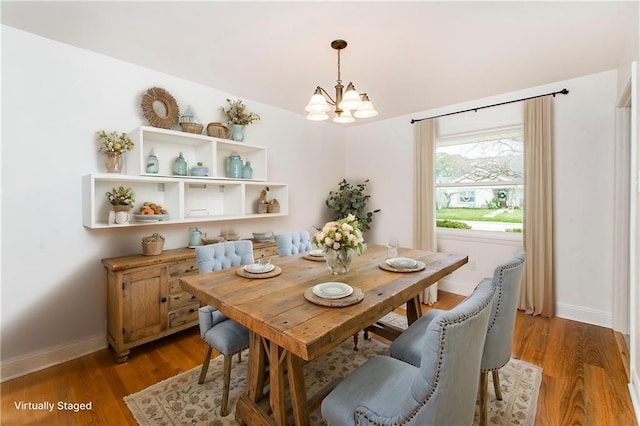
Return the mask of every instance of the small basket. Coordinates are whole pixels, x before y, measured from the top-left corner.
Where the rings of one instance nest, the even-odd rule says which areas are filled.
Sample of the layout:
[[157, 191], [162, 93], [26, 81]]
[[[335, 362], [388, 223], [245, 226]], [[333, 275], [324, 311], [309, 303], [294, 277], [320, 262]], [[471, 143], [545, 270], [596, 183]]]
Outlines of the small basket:
[[268, 204], [268, 213], [279, 213], [280, 211], [280, 206], [279, 202], [275, 199], [272, 199]]
[[225, 139], [229, 139], [230, 133], [229, 129], [222, 123], [212, 122], [207, 125], [207, 132], [208, 136], [213, 137]]
[[186, 132], [196, 134], [202, 134], [203, 129], [203, 125], [198, 123], [194, 123], [182, 122], [184, 123], [180, 123], [181, 128], [183, 132]]
[[150, 256], [158, 255], [162, 254], [163, 251], [164, 241], [153, 241], [151, 242], [143, 242], [142, 245], [143, 255]]

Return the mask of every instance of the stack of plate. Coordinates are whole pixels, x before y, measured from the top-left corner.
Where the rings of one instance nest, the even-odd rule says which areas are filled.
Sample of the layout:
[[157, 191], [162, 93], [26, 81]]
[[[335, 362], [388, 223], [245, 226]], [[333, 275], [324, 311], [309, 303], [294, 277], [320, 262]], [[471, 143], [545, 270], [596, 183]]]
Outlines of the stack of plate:
[[385, 263], [390, 266], [396, 269], [401, 270], [408, 270], [415, 269], [419, 267], [419, 265], [417, 261], [413, 259], [404, 257], [397, 257], [391, 258], [386, 260]]
[[245, 265], [243, 269], [247, 272], [254, 274], [258, 274], [271, 272], [275, 267], [275, 265], [268, 263], [270, 264], [264, 264], [255, 263], [251, 264]]
[[273, 241], [274, 239], [274, 233], [272, 232], [263, 232], [255, 233], [254, 231], [253, 235], [253, 239], [254, 237], [255, 241], [260, 243]]
[[315, 285], [312, 289], [313, 294], [318, 297], [325, 299], [338, 299], [346, 297], [353, 293], [353, 288], [346, 284], [339, 282], [327, 282]]
[[310, 256], [315, 257], [324, 257], [324, 251], [321, 249], [312, 249], [309, 253]]

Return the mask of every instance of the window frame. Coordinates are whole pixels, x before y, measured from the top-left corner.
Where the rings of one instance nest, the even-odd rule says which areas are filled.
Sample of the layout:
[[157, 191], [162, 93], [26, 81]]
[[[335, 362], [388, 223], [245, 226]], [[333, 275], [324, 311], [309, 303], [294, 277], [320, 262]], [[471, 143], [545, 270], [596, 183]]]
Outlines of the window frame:
[[[435, 156], [439, 147], [460, 145], [467, 143], [482, 142], [483, 139], [489, 140], [494, 139], [498, 139], [502, 133], [506, 138], [510, 135], [517, 134], [523, 139], [523, 126], [521, 122], [513, 125], [489, 128], [476, 131], [455, 133], [441, 137], [437, 137], [435, 143]], [[481, 240], [523, 241], [523, 232], [513, 232], [471, 229], [463, 229], [436, 227], [436, 233], [438, 237], [468, 241]], [[434, 166], [434, 207], [437, 208], [437, 192], [439, 188], [490, 188], [494, 189], [506, 187], [522, 186], [524, 193], [524, 177], [505, 182], [438, 182]], [[522, 222], [513, 225], [519, 225], [524, 229], [524, 217]], [[523, 148], [523, 158], [524, 156], [524, 146]], [[523, 170], [524, 168], [524, 158], [523, 160]]]

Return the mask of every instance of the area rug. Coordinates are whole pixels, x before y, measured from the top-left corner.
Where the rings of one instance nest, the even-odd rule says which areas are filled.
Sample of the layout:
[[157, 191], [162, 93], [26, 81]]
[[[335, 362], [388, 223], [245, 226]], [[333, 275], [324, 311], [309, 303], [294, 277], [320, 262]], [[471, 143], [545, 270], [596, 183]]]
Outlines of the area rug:
[[[232, 368], [229, 399], [230, 413], [227, 417], [219, 417], [219, 406], [221, 401], [223, 360], [221, 356], [211, 360], [205, 383], [200, 386], [197, 382], [201, 367], [199, 366], [123, 398], [139, 425], [181, 425], [192, 424], [217, 426], [230, 425], [237, 425], [234, 418], [235, 405], [244, 387], [246, 370], [247, 354], [245, 350], [240, 364], [235, 356]], [[492, 425], [530, 425], [534, 423], [538, 393], [542, 374], [542, 370], [537, 366], [512, 358], [509, 363], [499, 370], [503, 401], [495, 400], [491, 375], [489, 373], [488, 400], [488, 423]], [[371, 357], [378, 355], [388, 355], [388, 346], [374, 339], [366, 340], [360, 338], [359, 351], [353, 351], [353, 343], [350, 338], [324, 356], [305, 365], [304, 376], [309, 395], [313, 394], [336, 377], [345, 376]], [[384, 320], [400, 327], [406, 327], [406, 318], [391, 312]], [[311, 424], [315, 426], [323, 424], [319, 409], [311, 413]], [[478, 406], [473, 424], [478, 424]]]

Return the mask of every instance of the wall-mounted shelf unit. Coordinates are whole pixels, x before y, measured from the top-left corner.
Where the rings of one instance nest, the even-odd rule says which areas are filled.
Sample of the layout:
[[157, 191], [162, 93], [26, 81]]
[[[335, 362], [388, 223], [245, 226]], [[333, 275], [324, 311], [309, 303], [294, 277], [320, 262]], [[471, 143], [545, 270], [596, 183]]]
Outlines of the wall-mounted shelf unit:
[[[91, 174], [83, 177], [83, 223], [85, 227], [94, 228], [159, 225], [198, 222], [286, 216], [288, 212], [288, 184], [269, 182], [254, 182], [239, 180], [225, 180], [186, 178], [174, 178], [142, 176], [133, 176], [114, 174]], [[108, 216], [113, 207], [108, 203], [105, 193], [120, 185], [132, 188], [136, 196], [133, 213], [146, 201], [160, 205], [168, 211], [169, 219], [161, 221], [138, 221], [132, 217], [129, 224], [108, 224]], [[270, 188], [268, 199], [276, 198], [280, 205], [280, 212], [274, 213], [259, 214], [257, 204], [261, 190], [267, 186]]]
[[[267, 148], [207, 136], [143, 126], [129, 133], [135, 144], [134, 149], [125, 156], [127, 174], [101, 173], [88, 174], [83, 177], [83, 225], [88, 228], [106, 228], [136, 226], [151, 226], [186, 223], [271, 217], [288, 215], [288, 187], [286, 183], [267, 182]], [[109, 213], [112, 209], [104, 194], [119, 186], [132, 187], [136, 197], [131, 220], [126, 224], [109, 224]], [[253, 169], [253, 179], [232, 179], [226, 176], [226, 162], [231, 153], [238, 153], [244, 161], [250, 161]], [[187, 163], [189, 171], [198, 161], [209, 167], [209, 176], [172, 176], [173, 162], [181, 151]], [[151, 202], [159, 205], [168, 211], [169, 219], [155, 222], [152, 218], [137, 219], [132, 216], [144, 202]], [[268, 199], [277, 199], [281, 207], [278, 213], [258, 213], [258, 202], [261, 190], [269, 186]], [[159, 173], [146, 173], [146, 159], [152, 149], [160, 161]]]
[[[135, 144], [134, 149], [126, 155], [126, 170], [128, 175], [145, 176], [157, 176], [172, 177], [174, 160], [182, 153], [187, 163], [188, 174], [193, 166], [200, 162], [209, 168], [209, 176], [203, 178], [228, 179], [226, 172], [226, 162], [231, 153], [237, 153], [245, 161], [250, 161], [253, 169], [253, 176], [252, 181], [267, 181], [267, 153], [266, 148], [229, 140], [210, 137], [202, 135], [163, 129], [152, 127], [142, 126], [128, 134]], [[147, 158], [152, 150], [159, 160], [159, 173], [146, 173], [146, 166]], [[193, 176], [193, 178], [202, 179], [203, 177]]]

